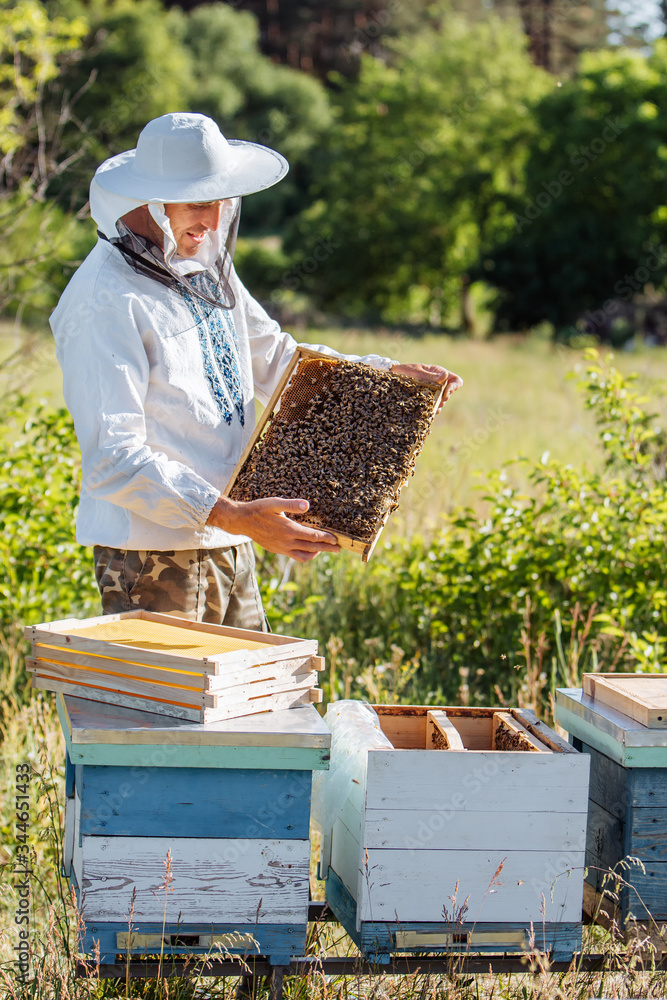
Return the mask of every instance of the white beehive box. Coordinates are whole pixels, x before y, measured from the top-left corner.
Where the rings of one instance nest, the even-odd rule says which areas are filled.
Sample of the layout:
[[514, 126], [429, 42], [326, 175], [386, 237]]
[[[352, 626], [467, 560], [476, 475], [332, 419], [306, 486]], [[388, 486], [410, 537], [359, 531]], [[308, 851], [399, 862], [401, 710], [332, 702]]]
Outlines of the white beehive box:
[[327, 878], [327, 900], [358, 945], [380, 958], [398, 950], [445, 950], [454, 947], [509, 950], [528, 946], [532, 927], [549, 928], [547, 950], [571, 953], [580, 941], [589, 773], [589, 762], [527, 711], [461, 708], [436, 709], [417, 706], [375, 706], [380, 726], [373, 727], [368, 706], [345, 701], [331, 706], [326, 718], [333, 734], [330, 774], [318, 777], [313, 816], [324, 836], [320, 875]]

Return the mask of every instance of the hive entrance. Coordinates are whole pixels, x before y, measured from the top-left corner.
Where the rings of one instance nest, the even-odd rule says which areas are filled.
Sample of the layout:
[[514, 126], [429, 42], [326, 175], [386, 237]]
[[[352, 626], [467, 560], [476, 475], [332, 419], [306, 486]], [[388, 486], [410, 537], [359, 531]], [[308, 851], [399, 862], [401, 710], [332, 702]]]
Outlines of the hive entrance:
[[390, 513], [398, 506], [399, 493], [414, 468], [414, 463], [428, 433], [442, 390], [439, 386], [374, 369], [367, 365], [336, 360], [311, 352], [299, 360], [280, 399], [280, 405], [264, 415], [261, 430], [228, 488], [229, 497], [242, 502], [273, 496], [290, 498], [303, 497], [311, 502], [307, 514], [293, 516], [295, 520], [371, 545], [376, 539]]

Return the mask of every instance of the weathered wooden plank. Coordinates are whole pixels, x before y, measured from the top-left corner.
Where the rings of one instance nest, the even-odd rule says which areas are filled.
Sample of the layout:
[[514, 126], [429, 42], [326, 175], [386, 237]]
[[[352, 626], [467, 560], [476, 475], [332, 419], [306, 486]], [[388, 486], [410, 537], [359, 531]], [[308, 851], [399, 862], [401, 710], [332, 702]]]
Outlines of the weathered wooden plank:
[[[126, 921], [135, 888], [134, 917], [136, 921], [162, 921], [165, 904], [167, 922], [206, 921], [254, 925], [258, 923], [291, 924], [307, 920], [310, 844], [308, 840], [284, 840], [109, 837], [83, 837], [80, 851], [74, 851], [74, 871], [83, 895], [83, 918], [90, 927], [97, 920]], [[172, 878], [169, 893], [164, 891], [165, 861], [170, 850]]]
[[659, 806], [667, 801], [667, 769], [658, 768], [646, 769], [629, 768], [628, 773], [628, 798], [633, 807], [641, 809]]
[[[156, 954], [162, 952], [163, 956], [190, 954], [209, 954], [213, 959], [224, 958], [227, 954], [247, 956], [248, 961], [259, 955], [268, 957], [273, 964], [287, 964], [292, 956], [303, 955], [305, 948], [307, 928], [306, 923], [280, 924], [260, 923], [243, 932], [233, 924], [184, 922], [143, 922], [135, 923], [129, 950], [131, 955]], [[99, 964], [114, 963], [116, 954], [127, 952], [128, 936], [127, 922], [96, 921], [94, 930], [87, 926], [80, 940], [80, 951], [94, 958], [99, 954]]]
[[611, 759], [622, 765], [626, 762], [626, 754], [624, 744], [586, 720], [573, 713], [563, 705], [557, 703], [554, 710], [555, 721], [565, 730], [588, 745], [601, 752]]
[[[313, 655], [317, 653], [317, 641], [248, 630], [235, 629], [199, 622], [171, 615], [158, 614], [141, 610], [77, 622], [74, 630], [59, 628], [59, 623], [46, 624], [26, 628], [26, 635], [33, 643], [60, 646], [105, 657], [115, 657], [122, 661], [126, 661], [207, 672], [211, 670], [217, 673], [224, 667], [249, 665], [285, 658]], [[83, 634], [101, 626], [106, 627], [125, 621], [130, 622], [136, 631], [138, 620], [162, 629], [159, 642], [151, 642], [148, 649], [143, 645], [133, 645], [131, 641], [106, 639]], [[247, 643], [247, 647], [242, 647], [228, 652], [205, 655], [189, 655], [183, 652], [193, 642], [186, 639], [188, 633], [201, 637], [210, 636], [214, 639]]]
[[462, 739], [457, 729], [444, 712], [435, 710], [427, 713], [427, 728], [425, 749], [466, 750]]
[[475, 752], [439, 754], [424, 750], [368, 751], [367, 807], [371, 809], [400, 809], [442, 811], [452, 810], [517, 810], [521, 812], [555, 810], [585, 812], [588, 795], [589, 758], [585, 755], [564, 754]]
[[652, 808], [633, 808], [626, 819], [629, 826], [629, 846], [628, 853], [639, 858], [646, 863], [667, 862], [667, 806]]
[[[365, 922], [357, 932], [357, 906], [335, 872], [330, 871], [326, 886], [327, 902], [346, 931], [367, 956], [388, 955], [401, 951], [442, 953], [463, 952], [471, 954], [522, 951], [522, 941], [545, 952], [558, 953], [565, 957], [581, 950], [581, 921], [566, 923], [541, 923], [531, 926], [530, 922], [482, 922], [478, 923], [441, 921], [435, 922]], [[432, 937], [427, 944], [410, 945], [402, 938], [412, 934]], [[437, 938], [443, 943], [438, 947]]]
[[458, 849], [462, 850], [539, 851], [551, 850], [557, 852], [583, 849], [586, 828], [586, 812], [548, 812], [486, 811], [482, 802], [480, 811], [444, 810], [392, 810], [370, 809], [366, 812], [362, 843], [363, 847], [414, 851]]
[[543, 744], [555, 752], [570, 753], [576, 752], [572, 746], [541, 720], [536, 715], [530, 708], [511, 708], [511, 714], [518, 721], [534, 736]]
[[[35, 672], [32, 679], [33, 687], [81, 697], [84, 693], [88, 699], [100, 698], [105, 702], [123, 707], [134, 708], [158, 714], [171, 715], [175, 717], [197, 722], [218, 721], [246, 715], [295, 707], [310, 703], [310, 688], [294, 690], [255, 698], [246, 702], [239, 702], [228, 707], [205, 708], [198, 709], [187, 705], [156, 698], [149, 698], [134, 694], [128, 694], [98, 685], [81, 685], [51, 677], [43, 677]], [[209, 698], [214, 696], [203, 696]]]
[[[267, 749], [263, 747], [249, 747], [184, 745], [160, 746], [109, 744], [71, 744], [68, 748], [74, 762], [81, 764], [102, 765], [117, 765], [131, 768], [164, 767], [173, 766], [175, 761], [186, 768], [228, 768], [265, 769], [267, 761]], [[272, 769], [301, 770], [329, 770], [330, 754], [329, 749], [276, 747], [269, 750]]]
[[39, 659], [26, 658], [26, 666], [29, 672], [36, 673], [43, 679], [50, 677], [84, 686], [107, 686], [120, 693], [135, 694], [145, 697], [210, 708], [226, 707], [272, 693], [314, 687], [318, 682], [318, 673], [312, 670], [310, 658], [284, 661], [278, 664], [262, 665], [257, 676], [252, 676], [250, 667], [236, 672], [228, 679], [183, 674], [174, 671], [154, 670], [138, 667], [135, 674], [123, 673], [127, 666], [107, 659], [102, 667], [95, 664], [71, 664]]
[[[361, 879], [357, 921], [442, 921], [444, 907], [453, 910], [452, 898], [458, 880], [457, 908], [468, 900], [465, 919], [475, 923], [479, 921], [504, 921], [565, 922], [578, 921], [581, 916], [583, 884], [581, 874], [584, 864], [584, 851], [569, 851], [555, 856], [553, 852], [450, 851], [401, 851], [372, 849], [367, 852], [368, 879]], [[494, 874], [502, 865], [502, 869], [494, 882]], [[575, 875], [567, 877], [570, 870], [575, 870]]]
[[606, 811], [620, 819], [624, 819], [629, 805], [628, 779], [629, 771], [613, 760], [587, 744], [582, 743], [582, 752], [587, 753], [591, 759], [589, 798], [603, 807]]
[[625, 881], [631, 884], [633, 889], [628, 891], [626, 913], [630, 912], [639, 920], [649, 919], [649, 915], [656, 920], [667, 920], [667, 863], [648, 861], [641, 865], [636, 865], [624, 870], [622, 874]]
[[330, 867], [339, 877], [353, 899], [357, 900], [361, 893], [362, 869], [365, 873], [364, 862], [359, 843], [341, 820], [337, 817], [333, 827], [331, 842]]
[[535, 948], [550, 954], [553, 960], [569, 961], [574, 953], [581, 950], [582, 932], [580, 923], [543, 923], [537, 924], [510, 922], [503, 923], [455, 924], [412, 923], [398, 924], [365, 922], [360, 933], [360, 948], [368, 955], [378, 954], [385, 955], [397, 952], [483, 955], [488, 954], [520, 954]]
[[535, 737], [518, 721], [508, 712], [499, 711], [493, 715], [493, 732], [492, 749], [498, 751], [550, 752], [547, 747]]
[[636, 945], [636, 951], [658, 959], [667, 952], [667, 923], [657, 921], [644, 915], [646, 919], [632, 920], [607, 893], [602, 894], [586, 883], [584, 889], [584, 913], [595, 923], [609, 930], [613, 930], [614, 938], [618, 939], [619, 933], [625, 941]]
[[450, 721], [456, 719], [455, 725], [466, 747], [472, 750], [491, 750], [493, 709], [482, 709], [466, 710], [459, 706], [434, 707], [424, 706], [373, 706], [379, 718], [382, 730], [397, 749], [424, 749], [426, 745], [426, 729], [428, 712], [437, 710], [445, 712]]
[[257, 747], [330, 748], [332, 735], [318, 712], [310, 706], [205, 724], [196, 724], [174, 718], [70, 696], [58, 695], [56, 701], [63, 732], [69, 733], [70, 741], [77, 744], [116, 744], [200, 746]]
[[[559, 715], [569, 719], [575, 728], [566, 730], [621, 763], [628, 766], [667, 767], [667, 739], [664, 731], [650, 729], [609, 707], [598, 702], [583, 694], [581, 689], [558, 689], [556, 693], [555, 719], [561, 724]], [[619, 751], [626, 756], [619, 758]], [[603, 741], [605, 736], [612, 739]], [[578, 730], [587, 735], [580, 735]]]
[[182, 766], [179, 759], [179, 766], [131, 769], [119, 766], [84, 766], [79, 791], [82, 802], [79, 828], [82, 835], [215, 838], [223, 835], [227, 838], [308, 839], [309, 833], [311, 771], [194, 769]]
[[[301, 657], [233, 668], [218, 674], [138, 664], [107, 657], [96, 656], [67, 649], [36, 645], [35, 656], [27, 661], [28, 669], [51, 674], [55, 664], [61, 668], [59, 676], [76, 677], [74, 670], [79, 669], [115, 676], [126, 676], [160, 684], [174, 684], [201, 692], [218, 693], [244, 685], [273, 680], [281, 677], [290, 682], [294, 678], [315, 671], [315, 657]], [[70, 667], [72, 672], [63, 671], [62, 667]]]
[[586, 848], [587, 881], [598, 888], [605, 884], [609, 884], [608, 874], [625, 855], [623, 822], [616, 816], [611, 814], [596, 802], [590, 800], [587, 829]]
[[26, 669], [34, 675], [33, 682], [38, 679], [42, 682], [51, 679], [65, 682], [79, 687], [82, 693], [89, 687], [99, 690], [107, 689], [129, 695], [136, 695], [149, 699], [155, 698], [164, 702], [171, 702], [195, 706], [215, 707], [214, 696], [206, 694], [202, 687], [187, 687], [170, 682], [145, 681], [139, 678], [105, 669], [66, 664], [50, 661], [26, 658]]
[[583, 693], [596, 701], [608, 706], [649, 728], [656, 729], [667, 729], [667, 676], [651, 674], [613, 674], [583, 674]]

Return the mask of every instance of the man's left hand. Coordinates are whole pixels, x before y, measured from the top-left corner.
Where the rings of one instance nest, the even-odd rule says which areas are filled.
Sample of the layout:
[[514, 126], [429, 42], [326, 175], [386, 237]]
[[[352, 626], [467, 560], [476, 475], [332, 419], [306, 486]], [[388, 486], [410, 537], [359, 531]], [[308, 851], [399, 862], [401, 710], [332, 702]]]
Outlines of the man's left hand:
[[444, 385], [444, 390], [438, 412], [451, 395], [455, 391], [463, 385], [463, 381], [461, 377], [443, 367], [435, 365], [427, 365], [419, 363], [397, 364], [391, 368], [392, 373], [404, 375], [421, 380]]

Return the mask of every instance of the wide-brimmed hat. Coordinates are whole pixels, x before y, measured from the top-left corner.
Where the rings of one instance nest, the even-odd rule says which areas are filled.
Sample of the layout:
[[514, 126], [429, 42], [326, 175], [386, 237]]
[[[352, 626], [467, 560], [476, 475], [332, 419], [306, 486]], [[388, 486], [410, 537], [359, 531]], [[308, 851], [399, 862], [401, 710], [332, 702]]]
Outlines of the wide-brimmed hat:
[[96, 170], [95, 179], [100, 186], [109, 192], [145, 203], [151, 202], [174, 203], [206, 202], [238, 197], [266, 189], [281, 180], [290, 168], [283, 156], [268, 147], [247, 141], [226, 139], [215, 122], [207, 116], [190, 113], [171, 113], [150, 121], [140, 134], [136, 148], [111, 157]]

